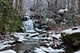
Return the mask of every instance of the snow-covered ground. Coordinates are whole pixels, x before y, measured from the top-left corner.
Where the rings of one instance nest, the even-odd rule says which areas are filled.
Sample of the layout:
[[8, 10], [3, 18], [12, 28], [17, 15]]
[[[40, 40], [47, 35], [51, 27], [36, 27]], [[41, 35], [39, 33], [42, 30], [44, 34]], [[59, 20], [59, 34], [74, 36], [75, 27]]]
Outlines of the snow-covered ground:
[[[65, 52], [64, 48], [60, 48], [60, 49], [53, 49], [55, 47], [57, 48], [58, 45], [60, 45], [63, 43], [60, 38], [61, 37], [61, 34], [56, 34], [53, 31], [48, 31], [48, 33], [40, 34], [39, 33], [14, 33], [14, 36], [16, 37], [19, 38], [18, 41], [22, 42], [30, 40], [32, 38], [32, 40], [40, 40], [43, 41], [41, 42], [42, 43], [42, 42], [45, 43], [48, 47], [42, 46], [42, 45], [38, 47], [35, 47], [35, 50], [34, 51], [35, 53], [46, 53], [46, 52], [49, 52], [49, 53], [55, 53], [55, 52], [58, 53], [58, 52]], [[15, 41], [3, 41], [3, 43], [0, 43], [0, 49], [4, 49], [5, 47], [8, 47], [13, 46], [8, 44], [8, 43], [11, 43]], [[5, 51], [0, 51], [0, 53], [5, 53], [8, 52], [8, 53], [17, 53], [14, 51], [13, 50], [5, 50]], [[71, 29], [68, 29], [61, 32], [69, 32], [70, 33], [72, 30]], [[77, 30], [73, 30], [73, 31], [77, 31], [78, 30], [78, 31], [80, 31], [80, 28], [78, 28]], [[52, 49], [52, 45], [54, 45]], [[30, 38], [30, 39], [27, 39], [27, 38]], [[80, 51], [77, 51], [77, 52], [80, 52]], [[76, 53], [75, 51], [74, 53]], [[67, 31], [70, 30], [70, 31]], [[26, 38], [26, 37], [28, 37]], [[55, 39], [55, 38], [57, 38]], [[45, 39], [43, 40], [43, 39]], [[27, 35], [28, 35], [28, 36]], [[41, 40], [42, 39], [42, 40]]]

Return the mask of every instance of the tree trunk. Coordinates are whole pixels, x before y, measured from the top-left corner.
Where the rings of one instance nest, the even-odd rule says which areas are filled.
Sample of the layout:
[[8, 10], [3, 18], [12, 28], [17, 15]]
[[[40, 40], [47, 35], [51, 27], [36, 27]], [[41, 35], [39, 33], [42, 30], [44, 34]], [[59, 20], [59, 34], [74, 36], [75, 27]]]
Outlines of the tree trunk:
[[19, 3], [19, 15], [21, 15], [22, 9], [22, 4], [23, 0], [20, 0]]
[[74, 11], [74, 0], [72, 0], [72, 5], [71, 6]]
[[[36, 6], [35, 0], [34, 1], [34, 8], [35, 10]], [[35, 16], [35, 12], [34, 10], [34, 14]]]
[[55, 12], [57, 15], [57, 9], [58, 11], [57, 4], [57, 0], [55, 0]]
[[69, 9], [69, 4], [70, 0], [68, 0], [68, 11]]
[[18, 4], [18, 0], [15, 1], [16, 7], [15, 6], [16, 13], [18, 10], [18, 6], [17, 2]]
[[47, 0], [48, 6], [48, 10], [49, 12], [50, 8], [49, 0]]
[[36, 0], [37, 4], [36, 2], [37, 6], [36, 5], [37, 8], [36, 9], [38, 10], [36, 11], [38, 15], [39, 12], [38, 9], [39, 4], [39, 0]]
[[78, 4], [79, 12], [80, 14], [80, 0], [79, 0]]

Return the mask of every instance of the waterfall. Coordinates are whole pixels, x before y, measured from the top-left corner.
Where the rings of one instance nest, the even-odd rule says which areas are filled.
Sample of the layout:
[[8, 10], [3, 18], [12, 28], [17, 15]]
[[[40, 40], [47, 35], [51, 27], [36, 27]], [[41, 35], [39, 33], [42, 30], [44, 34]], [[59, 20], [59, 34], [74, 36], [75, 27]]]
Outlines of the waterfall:
[[25, 21], [24, 20], [23, 25], [25, 29], [25, 32], [35, 32], [33, 24], [33, 21], [28, 17], [27, 16], [27, 21]]

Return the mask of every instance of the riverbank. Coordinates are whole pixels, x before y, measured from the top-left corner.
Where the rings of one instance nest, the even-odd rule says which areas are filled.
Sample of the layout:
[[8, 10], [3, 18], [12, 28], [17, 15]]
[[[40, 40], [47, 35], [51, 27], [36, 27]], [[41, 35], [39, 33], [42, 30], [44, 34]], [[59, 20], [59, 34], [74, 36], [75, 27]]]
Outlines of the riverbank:
[[32, 52], [36, 53], [40, 53], [38, 51], [42, 52], [43, 53], [47, 53], [45, 52], [49, 53], [53, 52], [56, 53], [54, 52], [61, 53], [72, 52], [72, 53], [75, 51], [71, 50], [73, 49], [68, 47], [67, 49], [67, 45], [63, 43], [62, 38], [61, 40], [61, 35], [59, 34], [54, 33], [54, 31], [46, 31], [46, 33], [40, 33], [42, 34], [38, 33], [14, 33], [14, 37], [18, 38], [17, 43], [14, 38], [13, 38], [8, 35], [6, 39], [2, 40], [1, 39], [0, 46], [0, 52], [4, 52], [2, 51], [6, 52], [4, 51], [8, 50], [12, 49], [11, 50], [16, 52], [17, 53], [22, 53], [31, 52], [32, 53]]

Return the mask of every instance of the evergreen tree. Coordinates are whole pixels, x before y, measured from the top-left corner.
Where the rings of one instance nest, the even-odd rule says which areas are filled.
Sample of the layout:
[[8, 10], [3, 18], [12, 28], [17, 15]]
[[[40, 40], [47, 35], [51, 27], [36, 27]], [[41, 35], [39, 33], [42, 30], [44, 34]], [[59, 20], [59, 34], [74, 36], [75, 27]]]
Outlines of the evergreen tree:
[[11, 3], [7, 0], [0, 0], [0, 31], [3, 35], [3, 32], [5, 35], [5, 32], [15, 32], [20, 30], [21, 26], [21, 21], [20, 20], [15, 13], [14, 9], [13, 8]]

